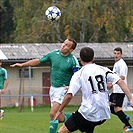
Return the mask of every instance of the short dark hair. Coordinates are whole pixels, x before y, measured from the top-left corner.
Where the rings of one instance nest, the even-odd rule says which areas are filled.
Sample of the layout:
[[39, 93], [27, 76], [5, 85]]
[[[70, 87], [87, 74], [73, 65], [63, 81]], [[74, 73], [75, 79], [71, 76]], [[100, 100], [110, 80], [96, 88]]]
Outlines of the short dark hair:
[[113, 50], [115, 51], [120, 51], [122, 55], [122, 49], [119, 47], [118, 47]]
[[73, 42], [72, 48], [74, 51], [75, 47], [76, 49], [77, 43], [74, 39], [70, 38], [68, 40], [72, 42]]
[[80, 51], [80, 58], [85, 62], [89, 62], [93, 60], [94, 54], [94, 50], [92, 48], [88, 47], [83, 47]]

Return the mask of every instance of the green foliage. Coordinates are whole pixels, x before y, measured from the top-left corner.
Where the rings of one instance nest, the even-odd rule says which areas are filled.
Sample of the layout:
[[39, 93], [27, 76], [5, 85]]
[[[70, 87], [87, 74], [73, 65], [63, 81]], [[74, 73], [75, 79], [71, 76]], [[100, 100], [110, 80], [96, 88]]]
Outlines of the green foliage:
[[12, 42], [12, 36], [14, 29], [14, 24], [12, 20], [13, 14], [13, 7], [11, 5], [9, 0], [3, 0], [5, 1], [1, 2], [0, 7], [0, 43], [5, 42], [3, 43]]
[[[35, 0], [2, 0], [0, 4], [0, 16], [3, 20], [1, 23], [1, 42], [6, 43], [4, 42], [26, 43], [33, 43], [37, 42], [39, 43], [62, 42], [66, 38], [71, 37], [80, 42], [122, 42], [126, 41], [129, 42], [133, 41], [133, 0], [75, 0]], [[54, 5], [58, 7], [61, 11], [62, 15], [58, 22], [50, 22], [46, 20], [45, 16], [45, 12], [48, 7]], [[6, 9], [6, 13], [4, 9]]]

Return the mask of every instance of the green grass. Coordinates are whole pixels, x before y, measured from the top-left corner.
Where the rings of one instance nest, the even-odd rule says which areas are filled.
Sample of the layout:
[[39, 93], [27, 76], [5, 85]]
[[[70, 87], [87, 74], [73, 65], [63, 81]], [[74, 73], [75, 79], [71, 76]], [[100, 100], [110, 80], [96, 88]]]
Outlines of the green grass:
[[[24, 112], [18, 112], [18, 111], [15, 107], [9, 108], [4, 108], [5, 112], [5, 114], [4, 119], [0, 120], [0, 133], [48, 133], [49, 121], [49, 112], [50, 108], [51, 107], [47, 106], [35, 107], [33, 112], [32, 113], [29, 107], [25, 107], [23, 111]], [[122, 130], [123, 125], [119, 119], [116, 116], [112, 115], [110, 120], [108, 120], [103, 124], [97, 127], [96, 126], [95, 133], [120, 133], [124, 132]], [[66, 106], [65, 112], [71, 112], [75, 111], [78, 107], [79, 106], [68, 106], [67, 108]], [[132, 117], [133, 117], [133, 112], [125, 112]], [[131, 122], [132, 122], [132, 118], [131, 117], [130, 123], [133, 125]], [[78, 131], [74, 132], [77, 133], [81, 133]], [[61, 125], [63, 124], [59, 124], [59, 128]]]

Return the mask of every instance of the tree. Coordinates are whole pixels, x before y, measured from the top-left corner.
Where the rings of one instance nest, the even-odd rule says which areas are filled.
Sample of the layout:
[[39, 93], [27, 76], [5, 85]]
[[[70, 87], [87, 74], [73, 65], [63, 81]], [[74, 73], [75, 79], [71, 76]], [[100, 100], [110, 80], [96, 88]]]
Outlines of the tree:
[[13, 7], [11, 5], [9, 0], [4, 0], [0, 7], [0, 20], [1, 18], [0, 23], [1, 23], [0, 26], [1, 24], [0, 31], [1, 31], [0, 34], [0, 43], [12, 42], [13, 38], [14, 24], [13, 19], [12, 21], [13, 15]]
[[[1, 42], [5, 42], [28, 43], [45, 43], [62, 42], [66, 38], [70, 37], [74, 38], [78, 42], [114, 42], [133, 41], [133, 0], [75, 0], [34, 0], [2, 0], [2, 3], [0, 3], [0, 11], [1, 25], [0, 29], [2, 34], [1, 35]], [[61, 11], [61, 18], [56, 22], [50, 22], [46, 20], [45, 16], [45, 12], [47, 8], [52, 5], [58, 6]]]

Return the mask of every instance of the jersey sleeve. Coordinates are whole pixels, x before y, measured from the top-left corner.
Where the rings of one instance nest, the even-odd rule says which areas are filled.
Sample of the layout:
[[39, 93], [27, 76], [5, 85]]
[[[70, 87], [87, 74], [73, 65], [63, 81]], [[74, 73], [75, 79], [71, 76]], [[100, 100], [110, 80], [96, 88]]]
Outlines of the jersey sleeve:
[[73, 54], [74, 63], [75, 61], [73, 68], [73, 73], [77, 72], [80, 68], [80, 67], [79, 63], [77, 59]]
[[7, 70], [3, 68], [3, 70], [5, 74], [4, 79], [10, 78], [8, 76], [8, 74]]
[[120, 72], [119, 76], [124, 76], [125, 78], [127, 74], [126, 69], [127, 69], [125, 65], [121, 65], [120, 68], [121, 66], [120, 71]]
[[39, 60], [41, 64], [44, 64], [46, 62], [50, 62], [50, 56], [52, 52], [49, 53], [44, 55], [43, 55]]
[[70, 93], [74, 96], [81, 87], [80, 82], [80, 81], [79, 70], [76, 74], [75, 72], [71, 79], [68, 91], [67, 93]]
[[112, 82], [113, 85], [116, 84], [116, 83], [120, 78], [117, 74], [112, 71], [107, 71], [106, 74], [107, 82]]
[[122, 76], [126, 77], [127, 73], [128, 73], [128, 69], [125, 62], [121, 59], [121, 60], [115, 63], [113, 69], [113, 71], [117, 73], [118, 76]]

